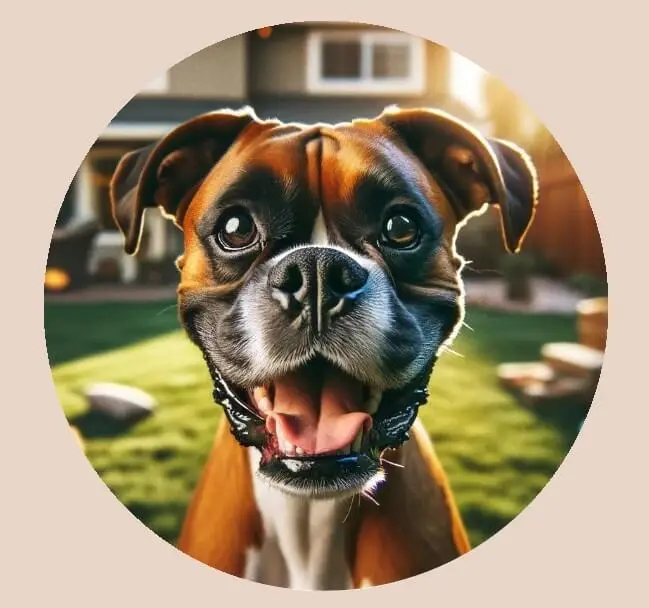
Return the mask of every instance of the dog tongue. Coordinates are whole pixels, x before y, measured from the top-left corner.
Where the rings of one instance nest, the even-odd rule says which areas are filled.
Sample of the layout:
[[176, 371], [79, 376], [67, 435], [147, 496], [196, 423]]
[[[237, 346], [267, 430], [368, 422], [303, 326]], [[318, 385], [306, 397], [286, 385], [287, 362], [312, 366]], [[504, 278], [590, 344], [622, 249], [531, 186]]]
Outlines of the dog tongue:
[[321, 454], [344, 449], [352, 443], [361, 430], [370, 428], [372, 420], [370, 415], [359, 410], [363, 402], [362, 385], [336, 368], [328, 365], [310, 365], [307, 369], [292, 373], [274, 381], [274, 405], [266, 420], [268, 430], [283, 440], [303, 450], [307, 454]]

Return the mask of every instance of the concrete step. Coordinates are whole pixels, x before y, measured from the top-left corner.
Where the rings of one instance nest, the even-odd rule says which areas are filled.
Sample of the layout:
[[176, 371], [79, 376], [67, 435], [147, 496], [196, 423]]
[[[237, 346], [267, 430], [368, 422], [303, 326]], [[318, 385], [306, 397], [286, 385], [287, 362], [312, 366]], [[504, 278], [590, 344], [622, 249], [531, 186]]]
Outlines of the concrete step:
[[562, 342], [560, 343], [549, 343], [544, 345], [541, 350], [541, 355], [544, 362], [554, 370], [556, 374], [592, 380], [598, 377], [602, 367], [604, 354], [602, 351], [577, 343]]
[[525, 404], [530, 407], [535, 407], [553, 405], [571, 405], [578, 404], [586, 406], [590, 405], [594, 394], [592, 382], [588, 378], [568, 377], [559, 377], [549, 382], [532, 382], [523, 387], [520, 391], [520, 397]]
[[498, 366], [497, 371], [498, 377], [502, 385], [510, 389], [520, 389], [531, 383], [546, 382], [552, 381], [556, 375], [555, 371], [548, 365], [543, 362], [537, 361], [531, 362], [505, 363]]

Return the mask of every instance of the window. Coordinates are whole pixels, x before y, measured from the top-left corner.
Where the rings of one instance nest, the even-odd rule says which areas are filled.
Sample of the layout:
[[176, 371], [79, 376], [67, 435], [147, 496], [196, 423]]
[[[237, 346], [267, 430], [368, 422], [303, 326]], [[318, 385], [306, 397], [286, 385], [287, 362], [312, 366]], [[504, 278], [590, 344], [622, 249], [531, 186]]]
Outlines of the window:
[[315, 31], [309, 33], [307, 48], [307, 88], [310, 93], [321, 94], [423, 94], [425, 87], [425, 44], [423, 40], [409, 35], [395, 32], [355, 31]]

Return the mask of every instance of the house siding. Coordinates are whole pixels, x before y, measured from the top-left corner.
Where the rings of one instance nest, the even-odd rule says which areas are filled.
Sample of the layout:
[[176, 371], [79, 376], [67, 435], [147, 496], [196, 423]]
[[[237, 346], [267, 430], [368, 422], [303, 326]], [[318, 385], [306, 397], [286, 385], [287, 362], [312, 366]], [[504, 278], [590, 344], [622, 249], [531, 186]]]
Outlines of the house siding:
[[254, 34], [249, 36], [250, 74], [250, 96], [278, 95], [295, 95], [306, 94], [306, 50], [307, 30], [296, 28], [289, 29], [276, 29], [268, 39], [262, 39]]
[[[247, 96], [247, 44], [245, 34], [227, 39], [204, 49], [187, 58], [170, 68], [169, 75], [169, 97], [182, 98], [214, 98], [228, 100], [238, 100]], [[227, 66], [227, 69], [219, 69], [219, 66]]]
[[[309, 32], [319, 28], [301, 28], [294, 26], [287, 28], [276, 28], [268, 39], [263, 39], [253, 34], [249, 35], [249, 95], [254, 99], [269, 96], [309, 96], [309, 102], [311, 97], [307, 89], [307, 44]], [[417, 97], [407, 96], [411, 102], [436, 100], [445, 95], [448, 88], [449, 68], [449, 52], [445, 47], [426, 41], [426, 94]], [[333, 98], [353, 102], [356, 95], [337, 95]], [[378, 29], [358, 25], [356, 29]]]

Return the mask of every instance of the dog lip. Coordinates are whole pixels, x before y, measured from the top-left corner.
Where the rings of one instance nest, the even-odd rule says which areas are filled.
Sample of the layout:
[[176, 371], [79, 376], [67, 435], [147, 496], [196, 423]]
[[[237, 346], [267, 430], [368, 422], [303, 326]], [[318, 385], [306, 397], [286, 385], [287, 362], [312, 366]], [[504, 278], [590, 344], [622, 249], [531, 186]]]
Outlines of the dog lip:
[[260, 463], [259, 474], [271, 484], [290, 494], [317, 499], [322, 499], [371, 490], [377, 487], [385, 478], [377, 457], [369, 454], [353, 454], [342, 456], [316, 456], [305, 458], [277, 458]]

